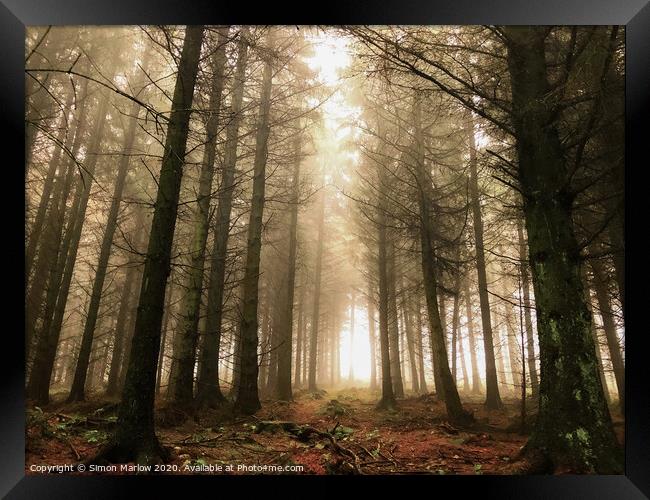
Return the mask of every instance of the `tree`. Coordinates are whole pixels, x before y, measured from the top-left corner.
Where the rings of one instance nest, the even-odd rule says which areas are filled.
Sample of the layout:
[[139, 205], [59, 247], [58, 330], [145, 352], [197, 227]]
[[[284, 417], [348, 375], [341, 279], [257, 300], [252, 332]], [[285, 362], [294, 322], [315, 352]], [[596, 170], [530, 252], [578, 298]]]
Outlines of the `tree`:
[[170, 270], [170, 257], [178, 204], [193, 95], [199, 64], [204, 26], [187, 26], [181, 54], [172, 103], [172, 110], [169, 121], [155, 207], [149, 240], [130, 356], [122, 397], [118, 412], [117, 428], [108, 445], [100, 451], [95, 461], [102, 458], [114, 462], [135, 462], [143, 465], [156, 463], [168, 457], [167, 453], [160, 445], [154, 431], [154, 404], [156, 369], [158, 358], [166, 283]]
[[196, 398], [199, 405], [211, 407], [217, 406], [225, 400], [219, 385], [219, 359], [222, 325], [222, 319], [224, 296], [224, 286], [226, 271], [226, 256], [230, 231], [230, 224], [235, 173], [237, 158], [237, 147], [242, 111], [242, 103], [248, 52], [247, 29], [239, 31], [237, 59], [233, 82], [232, 96], [226, 130], [226, 137], [222, 175], [217, 204], [214, 228], [215, 234], [211, 257], [211, 263], [208, 290], [205, 333], [201, 347], [201, 359]]
[[319, 332], [322, 272], [324, 243], [325, 215], [325, 194], [323, 189], [320, 196], [318, 222], [317, 253], [316, 258], [313, 299], [313, 306], [309, 341], [309, 360], [308, 383], [308, 391], [317, 391], [316, 383], [317, 363]]
[[502, 407], [499, 390], [495, 359], [490, 310], [483, 239], [483, 226], [479, 195], [475, 140], [473, 122], [468, 114], [467, 126], [470, 160], [470, 187], [476, 255], [476, 266], [478, 277], [478, 287], [481, 311], [481, 316], [485, 356], [486, 378], [486, 406], [491, 409], [497, 409]]
[[[51, 268], [45, 311], [28, 384], [28, 396], [43, 404], [49, 403], [49, 387], [59, 338], [79, 246], [86, 211], [90, 197], [93, 178], [102, 141], [109, 101], [108, 96], [100, 96], [100, 102], [95, 119], [95, 128], [92, 141], [89, 149], [92, 153], [86, 162], [77, 183], [75, 195], [71, 209], [65, 236], [59, 251], [55, 266]], [[113, 56], [109, 66], [113, 71], [117, 57], [117, 50]]]
[[526, 245], [523, 234], [523, 223], [518, 220], [517, 228], [519, 247], [520, 270], [526, 333], [527, 344], [528, 368], [531, 380], [531, 384], [533, 396], [538, 395], [539, 384], [536, 365], [536, 361], [533, 326], [531, 315], [530, 289], [528, 263], [526, 256]]
[[210, 198], [215, 167], [216, 146], [217, 134], [219, 130], [222, 93], [224, 85], [224, 72], [226, 61], [226, 46], [229, 28], [223, 27], [218, 30], [215, 48], [211, 58], [212, 79], [210, 83], [209, 112], [206, 125], [206, 139], [201, 166], [198, 194], [190, 256], [187, 290], [181, 308], [181, 325], [175, 336], [175, 346], [170, 385], [172, 403], [186, 408], [194, 399], [194, 370], [198, 339], [199, 317], [203, 284], [205, 254], [208, 235]]
[[420, 226], [421, 261], [425, 292], [433, 359], [439, 370], [441, 387], [436, 387], [443, 392], [448, 415], [454, 422], [463, 423], [471, 421], [472, 417], [462, 406], [455, 383], [452, 377], [446, 352], [444, 333], [440, 319], [436, 289], [437, 285], [436, 273], [434, 267], [435, 257], [433, 249], [430, 206], [432, 198], [431, 193], [431, 181], [427, 176], [424, 158], [424, 146], [421, 123], [421, 97], [417, 93], [414, 97], [413, 114], [414, 118], [415, 134], [414, 153]]
[[274, 29], [271, 28], [268, 34], [261, 96], [256, 141], [252, 200], [248, 231], [247, 255], [243, 288], [241, 324], [241, 346], [240, 379], [235, 404], [236, 411], [246, 414], [254, 414], [261, 406], [259, 401], [257, 381], [258, 371], [257, 355], [258, 333], [258, 320], [257, 316], [262, 223], [263, 218], [269, 131], [270, 131], [269, 118], [273, 74], [272, 53], [275, 35]]
[[292, 347], [293, 315], [296, 268], [298, 218], [301, 156], [301, 135], [297, 132], [294, 142], [294, 166], [292, 175], [290, 219], [289, 228], [289, 249], [287, 266], [288, 270], [286, 291], [287, 295], [284, 302], [282, 328], [279, 339], [280, 343], [278, 358], [278, 372], [277, 395], [278, 399], [287, 401], [292, 400], [291, 375]]
[[512, 111], [519, 165], [519, 178], [524, 196], [524, 211], [537, 312], [540, 349], [540, 405], [536, 424], [527, 446], [527, 450], [540, 449], [555, 463], [567, 461], [580, 470], [612, 474], [622, 470], [621, 456], [598, 374], [598, 366], [580, 274], [580, 256], [571, 218], [572, 195], [567, 181], [569, 174], [556, 127], [552, 123], [553, 108], [546, 105], [544, 98], [549, 90], [544, 44], [545, 28], [509, 27], [502, 30], [507, 41], [509, 70], [512, 88]]
[[[100, 253], [95, 274], [87, 316], [82, 337], [81, 346], [71, 390], [67, 402], [80, 401], [85, 400], [85, 388], [86, 378], [101, 299], [115, 232], [117, 225], [119, 211], [130, 162], [133, 144], [135, 139], [138, 116], [140, 108], [137, 102], [132, 102], [129, 111], [130, 118], [127, 126], [124, 131], [123, 145], [121, 149], [122, 153], [119, 164], [110, 207], [102, 240]], [[146, 67], [145, 61], [142, 67]]]

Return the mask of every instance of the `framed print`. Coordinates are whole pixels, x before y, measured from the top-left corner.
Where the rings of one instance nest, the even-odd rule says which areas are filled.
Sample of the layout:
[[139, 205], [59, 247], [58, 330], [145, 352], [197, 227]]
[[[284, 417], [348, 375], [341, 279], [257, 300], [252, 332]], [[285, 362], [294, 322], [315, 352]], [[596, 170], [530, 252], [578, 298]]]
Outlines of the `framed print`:
[[95, 3], [3, 0], [4, 106], [12, 173], [23, 172], [24, 191], [11, 186], [7, 214], [23, 232], [24, 269], [11, 265], [25, 289], [23, 322], [5, 332], [13, 341], [2, 386], [4, 402], [2, 493], [11, 498], [113, 496], [130, 490], [134, 475], [165, 494], [172, 478], [192, 476], [202, 481], [323, 481], [317, 477], [358, 485], [433, 481], [457, 492], [532, 498], [646, 498], [648, 494], [648, 396], [639, 309], [632, 239], [643, 221], [631, 207], [641, 188], [642, 125], [647, 113], [650, 8], [640, 0], [619, 7], [604, 1], [523, 5], [503, 0], [487, 4], [430, 5], [423, 2], [329, 5], [320, 16], [277, 8], [171, 2]]

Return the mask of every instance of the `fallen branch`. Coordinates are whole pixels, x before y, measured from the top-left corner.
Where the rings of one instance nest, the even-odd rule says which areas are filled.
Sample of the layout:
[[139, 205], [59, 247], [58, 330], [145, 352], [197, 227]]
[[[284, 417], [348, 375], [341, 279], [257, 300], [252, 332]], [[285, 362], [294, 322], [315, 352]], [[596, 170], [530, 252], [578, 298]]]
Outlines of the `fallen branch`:
[[[363, 474], [359, 465], [359, 460], [356, 454], [351, 450], [340, 445], [333, 434], [329, 432], [319, 430], [314, 427], [307, 425], [299, 425], [293, 422], [281, 421], [261, 421], [256, 428], [256, 433], [267, 431], [283, 430], [293, 435], [301, 440], [307, 440], [310, 436], [315, 435], [329, 440], [332, 448], [340, 454], [344, 455], [353, 460], [353, 467], [358, 474]], [[337, 423], [331, 431], [335, 431], [339, 424]]]

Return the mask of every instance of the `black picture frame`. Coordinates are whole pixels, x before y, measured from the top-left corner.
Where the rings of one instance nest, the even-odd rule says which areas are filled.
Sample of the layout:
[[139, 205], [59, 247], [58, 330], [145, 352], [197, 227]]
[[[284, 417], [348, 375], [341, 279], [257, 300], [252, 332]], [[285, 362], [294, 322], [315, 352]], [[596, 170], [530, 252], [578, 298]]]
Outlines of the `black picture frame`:
[[[188, 489], [186, 477], [180, 478], [182, 491], [175, 491], [179, 477], [116, 477], [24, 476], [25, 442], [24, 377], [22, 317], [16, 313], [21, 309], [22, 296], [17, 292], [23, 277], [20, 231], [24, 231], [24, 212], [19, 208], [25, 197], [20, 185], [24, 160], [24, 64], [25, 27], [37, 25], [208, 24], [489, 24], [614, 24], [626, 26], [626, 239], [627, 283], [633, 285], [626, 302], [626, 329], [631, 332], [626, 341], [626, 411], [625, 476], [466, 476], [396, 477], [390, 482], [402, 494], [415, 494], [414, 486], [424, 494], [443, 495], [443, 489], [453, 490], [453, 498], [463, 498], [473, 494], [482, 498], [602, 498], [623, 499], [650, 498], [650, 402], [648, 353], [643, 348], [644, 331], [638, 328], [641, 320], [639, 311], [644, 294], [635, 292], [636, 284], [643, 282], [633, 253], [635, 232], [646, 227], [641, 211], [632, 209], [635, 200], [643, 200], [641, 174], [648, 162], [643, 141], [647, 142], [643, 125], [649, 118], [650, 84], [650, 4], [647, 0], [555, 0], [532, 2], [512, 0], [454, 0], [443, 3], [423, 0], [339, 1], [314, 4], [310, 13], [304, 6], [281, 7], [276, 1], [258, 5], [242, 2], [163, 0], [0, 0], [0, 117], [4, 123], [3, 174], [8, 176], [3, 195], [5, 210], [3, 219], [15, 224], [17, 248], [4, 260], [5, 266], [13, 270], [15, 280], [5, 282], [5, 291], [13, 290], [6, 299], [4, 315], [17, 318], [13, 327], [3, 324], [3, 341], [16, 338], [16, 345], [5, 348], [0, 379], [1, 422], [0, 427], [0, 495], [10, 498], [111, 498], [135, 492], [135, 482], [146, 481], [147, 495], [199, 495], [196, 489]], [[254, 485], [268, 488], [270, 481], [290, 481], [276, 490], [293, 494], [309, 494], [316, 487], [327, 484], [344, 493], [353, 483], [365, 489], [373, 482], [384, 488], [388, 483], [385, 477], [347, 479], [338, 477], [219, 477], [196, 476], [192, 479], [203, 481], [209, 495], [225, 494], [222, 485], [228, 482], [237, 488], [237, 495], [249, 495], [248, 488]]]

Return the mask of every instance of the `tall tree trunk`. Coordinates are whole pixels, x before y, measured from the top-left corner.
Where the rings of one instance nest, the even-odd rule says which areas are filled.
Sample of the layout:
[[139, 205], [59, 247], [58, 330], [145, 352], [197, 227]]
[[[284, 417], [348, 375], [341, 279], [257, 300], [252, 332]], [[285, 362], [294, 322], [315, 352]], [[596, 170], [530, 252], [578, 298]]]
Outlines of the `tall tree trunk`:
[[416, 309], [416, 316], [417, 326], [416, 335], [418, 358], [419, 384], [420, 392], [424, 394], [428, 393], [428, 388], [427, 386], [424, 368], [424, 358], [423, 335], [422, 310], [421, 307], [421, 299], [419, 291], [417, 292]]
[[335, 332], [335, 364], [336, 362], [335, 375], [336, 375], [334, 383], [337, 385], [341, 383], [342, 374], [341, 365], [341, 349], [340, 336], [341, 332], [340, 327], [340, 323], [337, 322]]
[[[120, 373], [125, 363], [128, 359], [124, 356], [125, 348], [130, 335], [127, 329], [129, 314], [133, 308], [132, 303], [137, 302], [138, 298], [133, 296], [137, 289], [137, 281], [140, 265], [135, 265], [135, 259], [129, 259], [127, 265], [126, 274], [119, 306], [115, 330], [115, 340], [109, 373], [108, 383], [106, 392], [107, 396], [116, 396], [120, 388]], [[140, 229], [144, 226], [145, 218], [145, 211], [140, 207], [138, 207], [134, 225], [135, 240], [133, 244], [135, 249], [140, 249], [143, 245], [146, 234]]]
[[[101, 100], [95, 120], [95, 128], [93, 140], [88, 150], [90, 154], [78, 181], [65, 236], [56, 263], [56, 268], [51, 271], [46, 306], [28, 387], [28, 395], [40, 404], [49, 403], [49, 388], [54, 362], [73, 274], [93, 178], [102, 140], [109, 100], [104, 96]], [[65, 207], [63, 203], [61, 210]]]
[[467, 326], [470, 354], [470, 359], [472, 367], [472, 393], [477, 394], [482, 391], [480, 375], [477, 358], [477, 349], [474, 329], [472, 309], [470, 288], [469, 285], [469, 278], [466, 278], [465, 283], [465, 300], [466, 310]]
[[[63, 149], [58, 145], [65, 144], [66, 148], [70, 149], [69, 140], [76, 135], [76, 131], [68, 129], [67, 124], [68, 120], [66, 114], [60, 127], [56, 139], [56, 145], [49, 163], [49, 167], [43, 183], [43, 188], [37, 211], [33, 225], [32, 225], [26, 250], [26, 276], [29, 280], [36, 251], [44, 225], [46, 213], [48, 206], [53, 205], [57, 199], [53, 197], [51, 203], [50, 199], [55, 182], [55, 178], [63, 162], [61, 161]], [[82, 102], [82, 107], [84, 106], [87, 93], [88, 80], [84, 78], [80, 95]], [[64, 107], [64, 113], [69, 113], [72, 104], [73, 92], [69, 92]], [[60, 172], [61, 177], [64, 172]]]
[[466, 125], [469, 144], [470, 162], [470, 191], [476, 254], [476, 265], [478, 277], [478, 285], [483, 333], [484, 350], [486, 373], [486, 408], [497, 409], [502, 407], [497, 376], [489, 298], [487, 284], [485, 254], [483, 238], [483, 225], [480, 202], [480, 195], [478, 185], [477, 162], [473, 120], [468, 111]]
[[154, 423], [154, 407], [156, 368], [160, 346], [160, 342], [166, 286], [171, 266], [171, 251], [177, 215], [178, 205], [194, 90], [199, 63], [204, 26], [187, 26], [178, 69], [158, 186], [158, 190], [148, 246], [130, 355], [122, 397], [118, 412], [117, 428], [109, 443], [95, 459], [103, 458], [113, 462], [134, 462], [145, 465], [156, 463], [167, 458], [167, 452], [161, 447], [155, 434]]
[[602, 473], [622, 473], [622, 454], [618, 445], [598, 374], [598, 365], [580, 273], [580, 252], [573, 228], [570, 176], [557, 130], [552, 121], [554, 110], [547, 102], [550, 86], [547, 78], [545, 52], [546, 27], [504, 27], [508, 48], [508, 62], [512, 92], [512, 112], [519, 166], [519, 179], [524, 198], [524, 210], [537, 313], [540, 354], [540, 402], [535, 427], [527, 445], [527, 450], [540, 450], [555, 464], [567, 464], [579, 471]]
[[601, 262], [596, 258], [590, 260], [590, 264], [593, 274], [593, 288], [595, 292], [599, 310], [602, 321], [615, 379], [619, 398], [619, 406], [622, 414], [625, 414], [625, 369], [618, 338], [614, 318], [607, 286], [607, 276]]
[[[120, 367], [118, 378], [118, 386], [121, 390], [124, 386], [130, 360], [131, 356], [132, 342], [135, 331], [135, 327], [137, 316], [137, 312], [139, 301], [139, 295], [141, 291], [144, 273], [144, 262], [137, 268], [135, 289], [137, 293], [134, 297], [133, 303], [129, 305], [128, 316], [128, 324], [125, 331], [125, 335], [123, 361]], [[146, 254], [146, 246], [143, 252], [143, 254]]]
[[307, 328], [308, 321], [305, 320], [304, 328], [303, 333], [304, 340], [303, 344], [302, 363], [302, 377], [303, 385], [308, 384], [308, 359], [309, 353], [307, 332]]
[[463, 340], [461, 330], [459, 325], [458, 330], [458, 353], [460, 358], [461, 364], [461, 368], [463, 379], [463, 392], [468, 393], [470, 390], [469, 378], [467, 368], [465, 356], [465, 352]]
[[241, 366], [240, 383], [235, 403], [235, 411], [244, 414], [254, 414], [261, 406], [259, 400], [257, 383], [258, 369], [257, 357], [258, 339], [258, 321], [257, 314], [259, 275], [264, 204], [265, 200], [265, 182], [269, 132], [270, 131], [269, 118], [273, 70], [271, 53], [274, 47], [275, 30], [271, 27], [267, 39], [267, 51], [262, 84], [262, 91], [255, 152], [252, 201], [249, 222], [246, 264], [243, 285], [241, 328]]
[[502, 332], [499, 325], [493, 332], [493, 341], [495, 348], [495, 358], [498, 376], [498, 384], [500, 392], [507, 395], [511, 392], [510, 388], [508, 384], [506, 367], [505, 366], [505, 345], [502, 338]]
[[349, 368], [348, 379], [351, 384], [354, 380], [354, 350], [353, 346], [354, 342], [355, 318], [355, 292], [353, 288], [351, 295], [350, 314], [350, 343], [349, 364]]
[[322, 270], [324, 247], [325, 204], [325, 193], [323, 189], [320, 196], [318, 222], [318, 228], [317, 247], [315, 277], [313, 297], [313, 307], [310, 334], [309, 359], [308, 386], [308, 391], [316, 391], [316, 381], [318, 349], [318, 335], [320, 319], [320, 310]]
[[[43, 262], [37, 265], [33, 277], [33, 282], [26, 299], [26, 321], [25, 330], [26, 362], [29, 362], [35, 335], [36, 324], [41, 311], [41, 302], [47, 279], [53, 271], [51, 266], [58, 266], [62, 255], [65, 255], [66, 246], [60, 242], [64, 224], [66, 205], [72, 183], [75, 170], [73, 161], [68, 158], [65, 162], [61, 161], [61, 148], [57, 146], [58, 159], [53, 158], [48, 173], [35, 221], [29, 236], [29, 242], [26, 251], [26, 280], [24, 284], [28, 285], [36, 253]], [[86, 109], [88, 80], [84, 79], [81, 91], [82, 101], [75, 114], [79, 117], [75, 123], [74, 133], [69, 132], [65, 137], [67, 146], [67, 141], [74, 137], [70, 151], [74, 158], [78, 154], [86, 128], [87, 114]], [[52, 293], [55, 301], [58, 284], [53, 282], [47, 293]], [[43, 229], [47, 232], [47, 236], [41, 244], [41, 251], [37, 253], [37, 249]], [[50, 171], [54, 177], [58, 170], [59, 174], [52, 186], [48, 190]], [[47, 191], [60, 187], [63, 191], [51, 193]]]
[[[54, 191], [52, 195], [52, 201], [42, 243], [39, 248], [38, 257], [36, 261], [36, 271], [26, 298], [25, 338], [26, 344], [26, 360], [29, 360], [33, 340], [41, 335], [35, 335], [39, 317], [44, 316], [43, 325], [47, 322], [46, 318], [52, 314], [53, 301], [55, 301], [58, 290], [56, 277], [62, 253], [67, 247], [60, 242], [64, 227], [66, 200], [74, 172], [72, 166], [68, 166], [67, 172], [61, 172], [55, 182]], [[43, 301], [43, 293], [45, 293], [45, 305]]]
[[278, 355], [279, 343], [281, 306], [282, 296], [285, 289], [286, 281], [283, 277], [279, 277], [281, 282], [277, 288], [279, 296], [274, 296], [272, 312], [272, 322], [268, 339], [268, 348], [267, 379], [263, 381], [262, 388], [270, 393], [275, 393], [277, 389], [278, 361]]
[[457, 345], [459, 333], [460, 299], [460, 273], [458, 273], [455, 280], [455, 284], [454, 288], [455, 292], [453, 303], [452, 320], [452, 347], [451, 351], [452, 365], [452, 375], [454, 382], [457, 386], [457, 360], [458, 356], [457, 349]]
[[233, 329], [232, 348], [232, 378], [231, 387], [229, 395], [231, 399], [235, 398], [239, 390], [241, 371], [241, 327], [238, 323]]
[[332, 315], [329, 319], [329, 333], [328, 337], [329, 351], [330, 384], [333, 386], [336, 380], [336, 346], [338, 322], [339, 322], [338, 311], [337, 309], [333, 309]]
[[299, 300], [298, 303], [298, 314], [297, 337], [295, 357], [295, 374], [294, 378], [296, 387], [300, 387], [303, 385], [302, 372], [302, 352], [306, 343], [304, 337], [304, 313], [305, 291], [306, 288], [305, 283], [304, 274], [301, 279]]
[[88, 366], [103, 289], [112, 248], [113, 239], [116, 228], [123, 192], [130, 163], [131, 153], [136, 134], [137, 118], [139, 111], [139, 104], [134, 101], [129, 112], [130, 118], [128, 127], [124, 132], [124, 142], [122, 146], [122, 156], [120, 160], [114, 187], [111, 204], [107, 218], [90, 298], [88, 313], [82, 335], [81, 345], [71, 389], [67, 402], [81, 401], [85, 400], [85, 385]]
[[[450, 358], [449, 353], [449, 339], [447, 319], [447, 308], [445, 292], [442, 287], [438, 287], [437, 292], [440, 315], [441, 328], [443, 332], [445, 352], [447, 356], [449, 363]], [[438, 376], [437, 380], [440, 381], [440, 375], [438, 371]], [[438, 267], [435, 271], [439, 272]]]
[[176, 331], [172, 363], [178, 365], [172, 372], [175, 376], [170, 382], [171, 403], [180, 407], [187, 407], [192, 403], [194, 395], [193, 387], [201, 303], [203, 284], [206, 246], [208, 233], [210, 202], [215, 165], [217, 135], [219, 130], [222, 95], [224, 84], [224, 72], [226, 60], [226, 45], [229, 28], [221, 26], [218, 30], [217, 42], [218, 46], [213, 53], [210, 63], [212, 74], [208, 107], [210, 111], [206, 125], [206, 141], [203, 152], [196, 209], [194, 214], [193, 231], [189, 260], [189, 269], [186, 285], [186, 292], [181, 305], [179, 327]]
[[230, 222], [239, 135], [239, 131], [242, 115], [242, 106], [248, 51], [247, 30], [243, 29], [239, 34], [237, 61], [233, 80], [230, 113], [227, 124], [222, 175], [215, 218], [214, 234], [206, 311], [206, 327], [201, 348], [201, 365], [197, 387], [197, 402], [200, 406], [215, 407], [225, 401], [219, 382], [219, 358], [221, 337], [227, 248], [230, 230]]
[[370, 350], [370, 390], [373, 391], [377, 389], [377, 367], [376, 344], [375, 321], [375, 317], [374, 302], [372, 296], [372, 288], [369, 286], [367, 301], [368, 329]]
[[522, 279], [522, 289], [527, 345], [528, 370], [530, 375], [532, 393], [535, 398], [539, 390], [539, 383], [536, 364], [536, 359], [533, 327], [531, 311], [529, 273], [529, 266], [526, 248], [526, 244], [523, 233], [523, 222], [519, 219], [517, 225], [519, 248], [520, 272]]
[[[27, 171], [32, 162], [34, 144], [37, 136], [38, 128], [36, 124], [42, 117], [42, 113], [51, 97], [52, 94], [50, 89], [56, 81], [47, 73], [41, 81], [36, 76], [32, 74], [27, 79], [25, 91], [26, 105], [25, 144], [25, 172], [27, 175]], [[41, 35], [46, 38], [40, 38], [40, 51], [32, 53], [37, 62], [31, 63], [38, 67], [43, 67], [50, 62], [43, 55], [53, 48], [50, 46], [49, 28], [45, 28], [49, 31]]]
[[396, 265], [395, 246], [393, 241], [388, 242], [387, 257], [387, 262], [389, 321], [389, 342], [391, 366], [391, 373], [395, 398], [404, 398], [404, 387], [400, 359], [399, 332], [398, 311], [397, 306], [396, 273], [397, 275]]
[[431, 180], [427, 174], [424, 155], [424, 142], [421, 122], [421, 100], [420, 95], [416, 93], [414, 111], [416, 162], [415, 166], [418, 191], [418, 200], [420, 223], [421, 263], [427, 308], [432, 349], [432, 357], [439, 370], [441, 387], [449, 419], [455, 422], [462, 423], [472, 421], [472, 416], [462, 406], [455, 383], [452, 378], [445, 347], [445, 335], [441, 324], [437, 293], [437, 280], [434, 266], [435, 260], [432, 226], [431, 201], [433, 197], [431, 192], [432, 188]]
[[289, 229], [289, 247], [288, 258], [287, 295], [284, 304], [282, 329], [279, 333], [280, 347], [278, 355], [278, 386], [277, 396], [279, 400], [288, 401], [292, 400], [291, 374], [292, 354], [293, 312], [294, 303], [297, 245], [297, 236], [300, 180], [300, 165], [302, 160], [301, 139], [299, 131], [294, 141], [294, 166], [292, 175], [290, 220]]
[[510, 371], [512, 375], [513, 383], [513, 388], [515, 395], [520, 394], [521, 393], [521, 389], [524, 385], [524, 381], [522, 378], [523, 373], [524, 353], [519, 352], [520, 350], [518, 346], [516, 330], [514, 326], [515, 318], [515, 312], [512, 304], [504, 303], [505, 313], [506, 331], [508, 343], [508, 350], [510, 365]]
[[604, 364], [602, 359], [600, 341], [598, 335], [598, 330], [595, 321], [595, 316], [593, 310], [590, 287], [590, 283], [588, 279], [585, 264], [581, 268], [581, 275], [584, 286], [585, 302], [591, 318], [590, 326], [594, 341], [596, 354], [598, 362], [599, 374], [604, 395], [608, 406], [611, 405], [611, 396], [608, 387], [604, 368]]
[[263, 304], [264, 304], [263, 308], [261, 330], [262, 336], [260, 362], [260, 368], [258, 378], [258, 385], [266, 390], [267, 386], [269, 367], [269, 360], [268, 362], [271, 339], [270, 312], [270, 298], [268, 295], [268, 283], [265, 288], [267, 288], [267, 293]]
[[[174, 293], [174, 289], [172, 288], [173, 278], [170, 278], [168, 285], [169, 289], [166, 293], [163, 322], [161, 331], [161, 341], [157, 367], [156, 382], [155, 392], [158, 396], [161, 390], [164, 361], [169, 330], [170, 330], [169, 326], [172, 313], [172, 300]], [[170, 368], [170, 377], [171, 375], [171, 366]]]
[[322, 323], [319, 328], [319, 333], [317, 353], [318, 353], [317, 364], [317, 378], [316, 380], [318, 385], [322, 384], [325, 380], [327, 371], [327, 337], [329, 324], [329, 316], [325, 313]]
[[403, 320], [406, 339], [410, 369], [411, 386], [414, 393], [418, 394], [420, 391], [418, 373], [416, 365], [415, 347], [414, 343], [411, 313], [404, 280], [402, 278], [402, 288], [401, 305], [404, 322]]
[[384, 192], [387, 187], [386, 176], [381, 166], [379, 166], [379, 183], [378, 224], [378, 254], [379, 296], [379, 317], [382, 391], [380, 400], [377, 407], [383, 409], [393, 409], [396, 405], [391, 372], [391, 357], [389, 333], [389, 293], [388, 276], [387, 237], [386, 196]]

